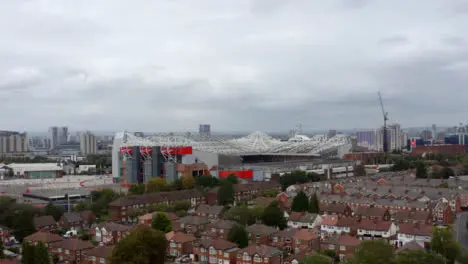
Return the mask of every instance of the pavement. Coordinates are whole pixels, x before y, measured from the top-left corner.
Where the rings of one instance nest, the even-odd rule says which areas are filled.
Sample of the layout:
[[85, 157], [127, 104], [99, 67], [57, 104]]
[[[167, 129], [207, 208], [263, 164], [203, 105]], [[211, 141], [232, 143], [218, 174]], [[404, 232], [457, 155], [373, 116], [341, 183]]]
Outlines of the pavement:
[[455, 223], [454, 228], [456, 239], [464, 249], [468, 250], [468, 230], [466, 224], [468, 221], [468, 212], [466, 213], [461, 213], [457, 215], [457, 218]]

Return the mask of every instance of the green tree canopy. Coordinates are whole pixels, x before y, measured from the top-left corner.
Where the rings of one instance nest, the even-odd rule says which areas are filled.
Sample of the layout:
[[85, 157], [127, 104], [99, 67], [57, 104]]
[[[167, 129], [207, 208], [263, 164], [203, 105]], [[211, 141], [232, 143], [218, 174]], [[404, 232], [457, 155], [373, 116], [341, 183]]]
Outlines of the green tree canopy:
[[232, 204], [234, 201], [234, 186], [232, 182], [225, 180], [224, 179], [221, 183], [221, 186], [219, 187], [218, 194], [218, 204], [221, 205], [225, 205]]
[[143, 184], [132, 184], [128, 190], [129, 193], [133, 195], [140, 195], [145, 193], [145, 185]]
[[301, 191], [294, 197], [291, 208], [293, 210], [291, 211], [300, 212], [304, 212], [308, 210], [309, 202], [309, 200], [306, 194], [302, 191]]
[[228, 181], [232, 183], [233, 184], [237, 184], [238, 182], [238, 178], [235, 174], [231, 174], [225, 179]]
[[394, 258], [393, 251], [393, 246], [387, 242], [383, 240], [374, 240], [372, 241], [363, 241], [358, 248], [353, 260], [353, 263], [364, 264], [376, 264], [374, 263], [383, 264], [391, 264]]
[[218, 185], [219, 184], [219, 180], [217, 178], [213, 177], [210, 175], [202, 175], [204, 176], [197, 177], [196, 180], [196, 185], [205, 188], [212, 188]]
[[398, 254], [396, 257], [394, 264], [445, 264], [445, 260], [442, 256], [435, 254], [431, 252], [427, 252], [423, 250], [410, 250]]
[[262, 194], [263, 197], [276, 197], [278, 194], [278, 190], [274, 189], [270, 189], [263, 191]]
[[111, 256], [109, 260], [109, 264], [164, 264], [166, 253], [168, 243], [163, 232], [151, 228], [146, 226], [139, 226], [130, 233], [130, 234], [121, 240], [114, 248]]
[[98, 217], [100, 217], [104, 216], [108, 214], [108, 207], [110, 203], [119, 197], [119, 194], [117, 193], [112, 189], [108, 188], [104, 188], [104, 189], [97, 191], [92, 191], [91, 193], [91, 197], [92, 203], [90, 207], [91, 211]]
[[443, 167], [440, 171], [440, 177], [444, 179], [447, 179], [452, 176], [455, 176], [455, 174], [452, 168], [447, 167]]
[[34, 264], [35, 262], [35, 258], [34, 254], [35, 252], [35, 248], [32, 244], [25, 242], [23, 242], [22, 247], [22, 253], [21, 264]]
[[168, 191], [169, 189], [168, 183], [167, 183], [166, 179], [158, 177], [153, 177], [147, 181], [146, 186], [147, 192], [151, 192]]
[[248, 246], [248, 241], [249, 241], [247, 232], [243, 226], [237, 224], [233, 226], [233, 228], [229, 231], [228, 236], [228, 240], [232, 242], [237, 244], [240, 247], [238, 248], [243, 248], [247, 246]]
[[194, 188], [195, 184], [195, 180], [193, 176], [189, 175], [190, 176], [186, 176], [182, 178], [182, 184], [184, 189], [190, 189]]
[[44, 214], [46, 215], [50, 215], [57, 221], [60, 219], [64, 212], [65, 211], [63, 207], [60, 207], [53, 204], [49, 202], [44, 208]]
[[246, 206], [237, 206], [229, 209], [226, 213], [224, 217], [229, 220], [235, 221], [241, 225], [246, 226], [254, 224], [256, 219], [254, 215], [254, 212]]
[[427, 178], [427, 167], [425, 162], [421, 161], [420, 161], [415, 164], [416, 166], [416, 177], [419, 178]]
[[266, 225], [280, 228], [282, 230], [287, 227], [287, 222], [284, 216], [284, 215], [283, 211], [279, 208], [278, 203], [277, 201], [273, 201], [272, 203], [265, 208], [262, 221]]
[[50, 264], [50, 259], [47, 248], [46, 247], [43, 242], [39, 242], [34, 248], [34, 263], [37, 264]]
[[311, 214], [312, 213], [318, 214], [320, 209], [318, 199], [316, 193], [314, 192], [311, 197], [309, 203], [308, 210]]
[[448, 261], [448, 263], [453, 263], [455, 259], [459, 256], [461, 252], [461, 248], [459, 244], [453, 239], [452, 230], [450, 227], [441, 228], [437, 227], [433, 227], [432, 238], [430, 244], [431, 249], [445, 257]]
[[172, 223], [169, 217], [164, 213], [160, 213], [162, 212], [154, 214], [153, 216], [152, 223], [152, 228], [154, 228], [156, 230], [163, 231], [161, 232], [167, 233], [171, 231], [172, 231]]
[[305, 257], [304, 259], [299, 262], [299, 264], [330, 264], [332, 263], [332, 259], [330, 257], [320, 254], [313, 254], [315, 255]]

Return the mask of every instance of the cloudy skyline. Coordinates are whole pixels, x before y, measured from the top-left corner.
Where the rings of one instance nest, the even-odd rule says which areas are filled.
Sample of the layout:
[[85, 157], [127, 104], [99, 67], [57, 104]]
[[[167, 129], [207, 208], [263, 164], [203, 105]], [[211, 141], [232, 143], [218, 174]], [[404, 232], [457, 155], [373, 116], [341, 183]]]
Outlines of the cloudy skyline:
[[210, 123], [213, 131], [287, 131], [302, 122], [304, 130], [370, 128], [380, 127], [382, 121], [377, 91], [381, 90], [391, 122], [397, 122], [405, 126], [455, 125], [468, 119], [468, 111], [465, 106], [468, 99], [468, 0], [334, 0], [322, 1], [300, 0], [289, 1], [275, 0], [170, 0], [149, 1], [99, 0], [90, 1], [2, 0], [0, 4], [0, 110], [3, 114], [0, 129], [42, 131], [53, 125], [68, 125], [72, 130], [193, 131], [202, 123]]

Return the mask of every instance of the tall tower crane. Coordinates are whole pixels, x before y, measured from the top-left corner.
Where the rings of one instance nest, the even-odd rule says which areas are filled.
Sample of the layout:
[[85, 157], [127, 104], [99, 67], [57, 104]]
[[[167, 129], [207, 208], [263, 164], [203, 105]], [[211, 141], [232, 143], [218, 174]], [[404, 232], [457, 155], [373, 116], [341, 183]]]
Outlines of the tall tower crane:
[[384, 107], [383, 102], [380, 91], [379, 90], [378, 94], [382, 112], [384, 121], [383, 130], [383, 152], [386, 153], [388, 152], [388, 148], [387, 133], [387, 128], [388, 112], [385, 111]]

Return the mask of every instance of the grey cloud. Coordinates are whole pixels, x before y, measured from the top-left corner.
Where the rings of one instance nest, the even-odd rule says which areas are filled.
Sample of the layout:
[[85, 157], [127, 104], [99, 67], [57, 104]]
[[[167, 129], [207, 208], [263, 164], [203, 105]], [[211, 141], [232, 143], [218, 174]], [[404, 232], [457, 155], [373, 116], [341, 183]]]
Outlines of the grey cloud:
[[[45, 130], [50, 125], [67, 124], [73, 129], [167, 131], [195, 130], [198, 123], [210, 123], [216, 131], [288, 130], [299, 122], [307, 129], [378, 127], [382, 121], [376, 91], [382, 91], [386, 108], [392, 119], [406, 125], [444, 124], [451, 125], [465, 119], [462, 104], [468, 99], [463, 90], [468, 84], [466, 77], [452, 67], [468, 60], [468, 51], [464, 45], [466, 31], [456, 30], [468, 22], [468, 17], [457, 16], [447, 20], [439, 14], [439, 0], [431, 0], [421, 7], [402, 0], [388, 1], [285, 1], [239, 0], [227, 5], [215, 0], [204, 0], [193, 2], [171, 1], [144, 1], [145, 5], [126, 1], [104, 0], [90, 4], [78, 2], [68, 5], [58, 2], [53, 5], [40, 5], [36, 2], [0, 1], [0, 31], [8, 38], [0, 43], [0, 95], [7, 99], [0, 107], [0, 111], [14, 111], [21, 100], [23, 112], [15, 111], [15, 117], [1, 119], [5, 129]], [[33, 78], [7, 78], [2, 75], [18, 68], [36, 69], [41, 74]]]

